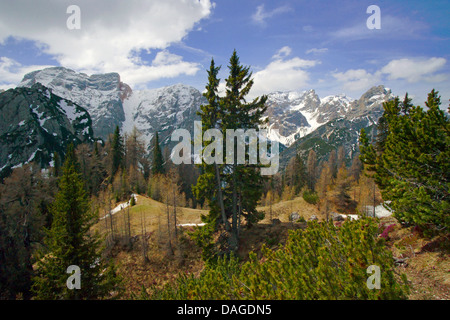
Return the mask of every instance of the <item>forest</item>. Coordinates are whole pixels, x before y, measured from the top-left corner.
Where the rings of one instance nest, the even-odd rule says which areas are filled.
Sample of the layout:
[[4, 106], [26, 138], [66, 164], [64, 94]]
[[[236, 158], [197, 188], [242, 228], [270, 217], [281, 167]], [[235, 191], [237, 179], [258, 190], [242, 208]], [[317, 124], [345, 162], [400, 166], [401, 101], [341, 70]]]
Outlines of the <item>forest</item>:
[[[69, 146], [64, 159], [55, 154], [54, 167], [43, 170], [35, 162], [16, 168], [0, 183], [0, 299], [70, 299], [314, 299], [408, 299], [414, 290], [404, 265], [423, 252], [436, 255], [438, 269], [444, 270], [448, 264], [450, 213], [449, 195], [450, 179], [450, 118], [442, 109], [439, 93], [432, 89], [424, 107], [412, 105], [408, 95], [383, 103], [384, 113], [373, 132], [361, 129], [358, 150], [348, 159], [343, 146], [332, 151], [320, 162], [313, 147], [305, 158], [298, 154], [290, 159], [287, 166], [273, 176], [261, 176], [263, 165], [250, 163], [248, 153], [244, 164], [233, 162], [174, 165], [170, 160], [170, 150], [160, 143], [157, 131], [148, 147], [137, 129], [125, 135], [118, 126], [107, 141]], [[220, 68], [211, 61], [204, 95], [208, 102], [199, 109], [203, 132], [211, 128], [226, 129], [256, 129], [265, 124], [266, 95], [247, 102], [246, 96], [254, 83], [248, 67], [242, 65], [235, 50], [229, 61], [225, 95], [218, 94]], [[367, 268], [374, 265], [383, 269], [380, 289], [369, 289]], [[74, 265], [81, 269], [81, 289], [69, 288], [67, 267]], [[376, 217], [375, 209], [383, 205], [392, 213], [392, 217]], [[450, 285], [448, 271], [442, 271], [442, 293]], [[121, 204], [124, 209], [112, 212]], [[203, 149], [212, 142], [204, 141]], [[412, 246], [420, 246], [416, 253]]]

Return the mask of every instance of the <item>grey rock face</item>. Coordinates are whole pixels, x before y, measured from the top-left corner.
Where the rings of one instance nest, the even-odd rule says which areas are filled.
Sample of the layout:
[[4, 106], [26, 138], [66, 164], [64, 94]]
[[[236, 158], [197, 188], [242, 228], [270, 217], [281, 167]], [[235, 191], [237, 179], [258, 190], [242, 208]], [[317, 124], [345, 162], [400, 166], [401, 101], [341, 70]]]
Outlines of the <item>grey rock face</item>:
[[[352, 100], [344, 95], [331, 96], [320, 99], [314, 90], [309, 90], [302, 93], [298, 92], [276, 92], [268, 95], [268, 110], [266, 114], [269, 118], [269, 135], [273, 140], [274, 138], [288, 147], [298, 139], [310, 133], [315, 130], [321, 125], [338, 117], [342, 117], [347, 113], [350, 103]], [[270, 134], [270, 129], [279, 129], [279, 135], [274, 134]]]
[[53, 153], [57, 152], [62, 159], [69, 143], [94, 142], [93, 136], [92, 121], [89, 114], [85, 109], [70, 101], [53, 94], [51, 90], [38, 83], [28, 88], [18, 88], [8, 90], [0, 94], [0, 110], [2, 117], [0, 117], [0, 171], [7, 167], [11, 168], [34, 161], [40, 163], [42, 167], [47, 167], [53, 159]]
[[165, 144], [169, 143], [170, 137], [174, 129], [181, 128], [186, 129], [193, 133], [194, 121], [201, 118], [196, 114], [202, 104], [206, 103], [206, 100], [198, 90], [190, 86], [179, 84], [171, 86], [157, 89], [137, 91], [133, 92], [124, 102], [125, 116], [126, 120], [123, 124], [123, 131], [127, 132], [131, 131], [134, 125], [143, 134], [147, 142], [149, 142], [157, 130], [161, 141]]
[[107, 139], [109, 134], [113, 132], [116, 126], [120, 126], [125, 119], [123, 108], [123, 100], [131, 94], [131, 88], [127, 85], [121, 82], [119, 74], [113, 73], [94, 75], [88, 76], [63, 67], [54, 67], [36, 71], [26, 74], [18, 87], [30, 87], [36, 83], [40, 83], [45, 86], [53, 90], [54, 93], [83, 107], [88, 111], [92, 118], [95, 135], [105, 140]]
[[[339, 146], [344, 146], [347, 158], [350, 159], [354, 154], [359, 152], [359, 136], [361, 128], [365, 128], [370, 137], [374, 133], [374, 129], [379, 119], [383, 113], [383, 103], [394, 98], [393, 93], [382, 86], [370, 88], [360, 99], [350, 102], [345, 108], [347, 112], [335, 112], [335, 118], [323, 124], [312, 132], [298, 139], [280, 154], [280, 166], [284, 167], [289, 159], [298, 152], [305, 160], [310, 150], [315, 149], [318, 160], [326, 160], [329, 153], [333, 150], [337, 150]], [[318, 112], [322, 115], [326, 112]]]

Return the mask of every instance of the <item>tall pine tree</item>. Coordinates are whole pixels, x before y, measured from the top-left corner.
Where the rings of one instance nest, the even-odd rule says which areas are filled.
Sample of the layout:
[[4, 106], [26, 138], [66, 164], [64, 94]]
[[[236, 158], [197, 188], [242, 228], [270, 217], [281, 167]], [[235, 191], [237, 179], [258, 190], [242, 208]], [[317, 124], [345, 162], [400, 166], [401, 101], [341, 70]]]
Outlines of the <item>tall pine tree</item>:
[[152, 174], [155, 175], [160, 174], [164, 174], [165, 172], [163, 155], [162, 154], [161, 148], [159, 142], [159, 137], [158, 132], [155, 132], [153, 154], [153, 159]]
[[116, 126], [115, 132], [114, 132], [111, 143], [112, 159], [112, 165], [111, 178], [112, 180], [119, 169], [124, 167], [124, 145], [123, 138], [120, 134], [120, 130], [118, 126]]
[[[263, 218], [263, 214], [256, 210], [257, 203], [263, 194], [263, 179], [260, 173], [260, 165], [249, 163], [249, 153], [246, 152], [244, 165], [237, 162], [237, 145], [235, 136], [234, 141], [234, 158], [222, 165], [208, 164], [203, 164], [203, 173], [199, 178], [196, 189], [197, 195], [206, 190], [213, 206], [212, 211], [204, 220], [209, 223], [208, 230], [214, 230], [217, 223], [223, 223], [228, 230], [228, 219], [231, 219], [230, 231], [228, 235], [227, 251], [237, 251], [239, 244], [239, 235], [242, 217], [249, 226]], [[266, 123], [262, 117], [267, 108], [266, 104], [267, 96], [256, 98], [249, 103], [245, 100], [253, 84], [252, 75], [249, 68], [241, 65], [236, 51], [234, 51], [229, 62], [229, 75], [226, 81], [226, 93], [224, 97], [218, 97], [217, 92], [219, 81], [217, 77], [218, 70], [212, 61], [208, 76], [208, 83], [205, 96], [208, 100], [208, 105], [203, 106], [200, 115], [205, 123], [202, 131], [215, 128], [220, 130], [224, 136], [228, 129], [235, 130], [259, 129], [259, 126]]]
[[[36, 275], [34, 279], [33, 290], [37, 299], [92, 299], [107, 298], [111, 292], [117, 289], [117, 280], [113, 266], [106, 263], [100, 256], [101, 243], [98, 234], [91, 233], [90, 229], [96, 221], [96, 216], [90, 210], [87, 194], [84, 188], [84, 184], [77, 170], [76, 159], [73, 145], [69, 145], [65, 162], [62, 168], [62, 175], [59, 181], [59, 190], [50, 209], [53, 219], [52, 226], [47, 232], [45, 242], [46, 252], [42, 252], [37, 265]], [[81, 269], [81, 289], [69, 289], [66, 282], [70, 276], [67, 272], [68, 267], [73, 265]]]

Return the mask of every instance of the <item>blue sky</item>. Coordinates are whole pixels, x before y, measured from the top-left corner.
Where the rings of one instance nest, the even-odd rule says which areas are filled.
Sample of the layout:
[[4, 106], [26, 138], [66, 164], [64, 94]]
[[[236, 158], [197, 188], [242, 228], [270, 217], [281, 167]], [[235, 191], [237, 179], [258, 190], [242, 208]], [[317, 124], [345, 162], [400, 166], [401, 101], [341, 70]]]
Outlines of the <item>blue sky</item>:
[[[414, 103], [422, 105], [428, 92], [435, 88], [440, 92], [444, 107], [448, 106], [450, 94], [450, 24], [448, 17], [450, 6], [448, 1], [304, 1], [227, 0], [212, 2], [208, 0], [169, 0], [161, 1], [139, 0], [70, 0], [0, 0], [0, 88], [5, 89], [17, 85], [25, 73], [49, 66], [64, 66], [87, 74], [111, 72], [118, 72], [123, 80], [135, 89], [154, 88], [183, 82], [202, 90], [206, 83], [206, 70], [212, 57], [222, 66], [221, 79], [227, 76], [227, 62], [235, 48], [242, 63], [251, 66], [255, 81], [253, 96], [276, 91], [315, 89], [320, 97], [343, 93], [357, 99], [372, 86], [382, 84], [391, 89], [394, 94], [402, 96], [407, 92], [415, 98]], [[370, 5], [377, 5], [380, 9], [381, 29], [367, 29], [366, 21], [373, 14], [365, 12]], [[80, 8], [80, 29], [69, 30], [66, 21], [72, 17], [73, 12], [67, 13], [67, 7], [74, 4]]]

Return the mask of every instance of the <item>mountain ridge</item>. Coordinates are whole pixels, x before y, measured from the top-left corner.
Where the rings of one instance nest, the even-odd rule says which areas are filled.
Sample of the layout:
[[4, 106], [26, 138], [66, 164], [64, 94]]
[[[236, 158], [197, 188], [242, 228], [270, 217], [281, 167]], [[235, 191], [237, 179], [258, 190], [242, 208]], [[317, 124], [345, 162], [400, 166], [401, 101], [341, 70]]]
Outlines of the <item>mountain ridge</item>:
[[52, 90], [45, 87], [39, 83], [35, 83], [30, 88], [24, 87], [19, 87], [0, 93], [0, 109], [2, 116], [0, 120], [0, 172], [8, 168], [12, 169], [33, 161], [38, 163], [44, 168], [52, 164], [54, 153], [58, 153], [62, 160], [69, 143], [91, 143], [95, 141], [92, 126], [92, 120], [87, 110], [69, 100], [65, 99], [53, 94]]
[[[192, 135], [194, 121], [201, 120], [197, 113], [201, 105], [207, 102], [199, 90], [189, 85], [179, 84], [154, 89], [134, 90], [121, 80], [118, 73], [99, 74], [90, 76], [62, 67], [54, 67], [27, 73], [18, 87], [30, 87], [37, 83], [41, 83], [63, 98], [73, 101], [87, 110], [91, 116], [94, 134], [106, 140], [118, 125], [125, 134], [129, 132], [135, 127], [140, 131], [149, 149], [151, 148], [151, 139], [157, 130], [162, 144], [168, 148], [174, 145], [170, 140], [171, 133], [178, 128], [188, 129]], [[353, 131], [362, 127], [371, 126], [377, 122], [382, 113], [382, 103], [394, 97], [391, 90], [379, 85], [369, 89], [358, 99], [354, 99], [344, 94], [330, 95], [320, 98], [314, 89], [302, 91], [280, 91], [269, 93], [267, 102], [268, 108], [265, 116], [269, 118], [268, 139], [280, 141], [283, 157], [294, 155], [292, 149], [299, 145], [299, 141], [311, 135], [318, 139], [318, 128], [337, 121], [342, 130]], [[349, 157], [354, 149], [356, 134], [353, 132], [348, 134], [350, 141], [345, 141]], [[320, 138], [324, 142], [337, 130], [328, 125]], [[345, 127], [340, 123], [338, 119], [345, 120]]]

